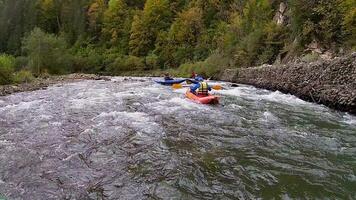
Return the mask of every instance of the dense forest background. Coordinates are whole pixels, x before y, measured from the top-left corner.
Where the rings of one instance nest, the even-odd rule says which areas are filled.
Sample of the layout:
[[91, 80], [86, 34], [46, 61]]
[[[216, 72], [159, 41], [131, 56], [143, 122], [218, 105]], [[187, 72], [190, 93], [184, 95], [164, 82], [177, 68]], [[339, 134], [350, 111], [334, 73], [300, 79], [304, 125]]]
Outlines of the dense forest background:
[[339, 53], [355, 49], [356, 43], [356, 7], [356, 0], [192, 0], [0, 0], [0, 84], [28, 81], [33, 75], [38, 76], [42, 74], [59, 74], [75, 72], [100, 73], [118, 75], [125, 71], [166, 70], [170, 69], [181, 75], [188, 75], [192, 70], [210, 77], [223, 68], [247, 67], [284, 61], [305, 54], [305, 49], [312, 44], [323, 50]]

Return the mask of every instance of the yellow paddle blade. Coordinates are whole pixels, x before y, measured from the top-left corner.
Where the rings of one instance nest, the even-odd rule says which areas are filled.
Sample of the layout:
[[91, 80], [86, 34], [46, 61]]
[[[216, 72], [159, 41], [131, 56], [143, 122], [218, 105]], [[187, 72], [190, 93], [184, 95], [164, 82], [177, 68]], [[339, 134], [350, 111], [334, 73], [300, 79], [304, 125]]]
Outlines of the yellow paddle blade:
[[174, 89], [180, 89], [184, 87], [180, 84], [173, 84], [172, 87]]
[[211, 87], [213, 88], [211, 89], [218, 90], [222, 90], [223, 89], [221, 85], [215, 85]]

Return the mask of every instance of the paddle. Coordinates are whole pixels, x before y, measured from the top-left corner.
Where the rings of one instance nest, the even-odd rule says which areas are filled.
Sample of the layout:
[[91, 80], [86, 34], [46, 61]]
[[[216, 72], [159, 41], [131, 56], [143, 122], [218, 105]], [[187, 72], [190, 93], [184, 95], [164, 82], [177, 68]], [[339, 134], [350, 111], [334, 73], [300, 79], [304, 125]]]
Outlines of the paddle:
[[174, 89], [179, 89], [183, 88], [182, 84], [173, 84], [172, 87]]
[[220, 85], [215, 85], [211, 87], [213, 88], [211, 89], [218, 90], [222, 90], [224, 88]]
[[[174, 89], [179, 89], [183, 88], [182, 84], [173, 84], [172, 87]], [[215, 85], [211, 87], [213, 88], [211, 89], [217, 90], [221, 90], [224, 88], [220, 85]]]

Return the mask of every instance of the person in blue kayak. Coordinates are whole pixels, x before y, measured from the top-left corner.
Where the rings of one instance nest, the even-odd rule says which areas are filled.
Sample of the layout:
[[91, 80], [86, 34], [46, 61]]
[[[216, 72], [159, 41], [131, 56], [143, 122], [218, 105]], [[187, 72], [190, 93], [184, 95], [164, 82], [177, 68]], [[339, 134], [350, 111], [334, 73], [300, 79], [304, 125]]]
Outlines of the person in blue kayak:
[[194, 79], [194, 80], [198, 81], [202, 79], [203, 80], [205, 79], [201, 76], [197, 74], [196, 75]]
[[190, 91], [194, 94], [198, 96], [207, 96], [209, 95], [209, 91], [213, 90], [212, 89], [208, 84], [206, 81], [204, 81], [203, 77], [199, 76], [198, 76], [194, 79], [197, 81], [199, 81], [190, 87]]
[[164, 75], [164, 79], [165, 81], [170, 80], [174, 80], [170, 75], [169, 73], [165, 73]]

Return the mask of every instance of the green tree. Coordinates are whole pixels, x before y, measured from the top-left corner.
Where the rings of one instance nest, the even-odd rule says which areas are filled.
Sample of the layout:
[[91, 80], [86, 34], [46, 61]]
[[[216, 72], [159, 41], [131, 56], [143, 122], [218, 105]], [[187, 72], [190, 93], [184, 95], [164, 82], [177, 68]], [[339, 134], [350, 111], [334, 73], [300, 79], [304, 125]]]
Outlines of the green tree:
[[52, 34], [48, 34], [44, 32], [38, 28], [35, 28], [23, 41], [23, 48], [28, 57], [29, 61], [29, 66], [33, 73], [37, 75], [47, 72], [51, 74], [60, 74], [64, 73], [68, 71], [71, 65], [71, 59], [67, 51], [67, 45], [65, 40]]
[[196, 49], [197, 43], [198, 45], [198, 40], [204, 29], [203, 15], [201, 8], [193, 7], [178, 14], [178, 16], [173, 23], [169, 32], [168, 39], [164, 47], [161, 52], [166, 51], [170, 49], [173, 50], [173, 54], [172, 61], [169, 61], [170, 65], [175, 66], [179, 66], [181, 63], [195, 60], [194, 59], [194, 53]]
[[88, 28], [91, 34], [97, 39], [98, 39], [102, 30], [104, 14], [106, 8], [106, 4], [104, 0], [94, 0], [90, 5], [88, 10], [87, 12], [88, 24], [89, 24]]
[[343, 19], [339, 5], [344, 1], [338, 0], [333, 1], [327, 0], [314, 1], [302, 0], [291, 0], [290, 4], [292, 12], [292, 30], [295, 36], [300, 37], [302, 45], [308, 44], [314, 40], [321, 44], [325, 46], [329, 46], [334, 43], [339, 43], [343, 40], [342, 27], [342, 19]]
[[88, 2], [87, 0], [61, 0], [60, 7], [60, 22], [61, 26], [60, 31], [62, 35], [66, 40], [69, 44], [73, 44], [79, 39], [85, 38], [87, 35], [86, 29], [87, 25], [86, 10], [87, 10]]
[[42, 29], [48, 32], [57, 33], [58, 33], [59, 29], [60, 29], [59, 18], [59, 12], [58, 3], [55, 2], [55, 0], [39, 0], [37, 4], [38, 14], [37, 25]]
[[108, 9], [105, 11], [104, 18], [104, 26], [102, 31], [104, 36], [105, 40], [109, 41], [110, 47], [115, 46], [119, 48], [123, 54], [128, 54], [128, 45], [132, 18], [129, 10], [124, 0], [110, 0]]
[[344, 42], [346, 45], [356, 49], [356, 4], [356, 0], [345, 0], [341, 2], [340, 7], [341, 12], [342, 10], [343, 18], [342, 25], [344, 34], [346, 39]]
[[169, 9], [169, 4], [168, 0], [147, 0], [145, 4], [144, 10], [135, 15], [132, 24], [130, 39], [129, 45], [131, 54], [137, 56], [143, 56], [147, 54], [154, 49], [155, 43], [159, 32], [164, 31], [168, 28], [171, 22], [171, 13]]

